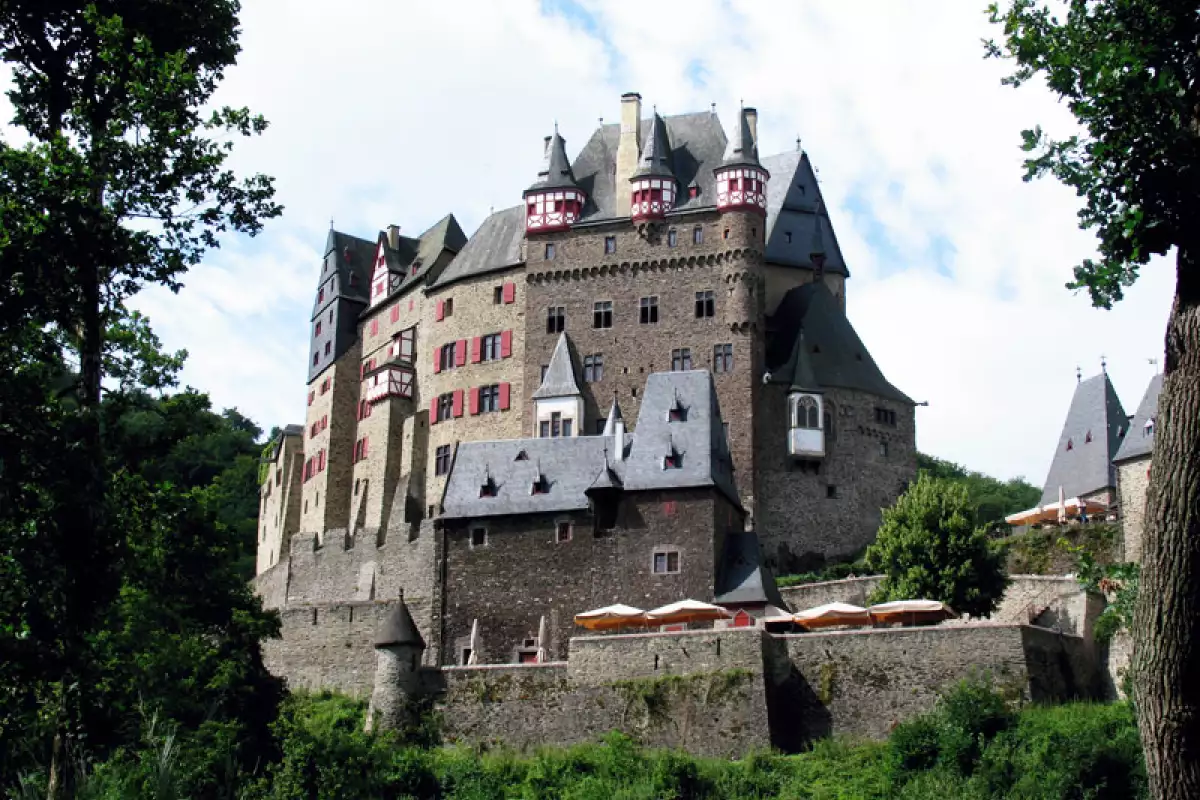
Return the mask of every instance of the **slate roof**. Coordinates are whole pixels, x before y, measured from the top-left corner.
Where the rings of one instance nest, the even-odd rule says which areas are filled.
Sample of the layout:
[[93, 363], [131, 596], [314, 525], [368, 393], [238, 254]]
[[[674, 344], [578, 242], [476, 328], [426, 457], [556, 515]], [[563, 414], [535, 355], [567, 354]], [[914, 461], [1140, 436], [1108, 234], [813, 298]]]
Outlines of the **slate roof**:
[[1082, 381], [1077, 385], [1044, 486], [1040, 504], [1057, 503], [1060, 485], [1067, 499], [1116, 485], [1115, 472], [1112, 462], [1129, 425], [1128, 418], [1106, 372]]
[[571, 166], [565, 150], [565, 140], [558, 134], [557, 125], [554, 134], [547, 138], [543, 165], [538, 174], [538, 179], [525, 193], [547, 189], [576, 188], [577, 186]]
[[[324, 299], [315, 301], [312, 316], [313, 320], [320, 315], [323, 309], [339, 298], [366, 303], [374, 264], [375, 246], [373, 242], [330, 228], [324, 250], [324, 259], [329, 269], [336, 273], [337, 279], [334, 291], [325, 295]], [[323, 269], [318, 282], [318, 286], [324, 285], [331, 273]], [[352, 284], [349, 278], [352, 273], [356, 277]]]
[[714, 602], [721, 604], [753, 604], [766, 603], [782, 608], [786, 607], [778, 590], [774, 577], [763, 563], [759, 538], [756, 532], [728, 532], [725, 537], [725, 548], [719, 562]]
[[759, 166], [757, 143], [754, 139], [746, 112], [750, 109], [742, 109], [739, 114], [734, 126], [734, 135], [729, 141], [725, 152], [723, 162], [724, 166]]
[[605, 425], [601, 435], [610, 436], [615, 435], [615, 426], [617, 421], [623, 421], [623, 416], [614, 392], [614, 397], [607, 416]]
[[531, 396], [536, 399], [541, 399], [576, 396], [581, 394], [575, 376], [575, 372], [570, 351], [569, 342], [565, 333], [560, 333], [544, 377], [538, 389]]
[[1152, 425], [1148, 430], [1146, 426], [1147, 421], [1155, 419], [1157, 414], [1158, 400], [1163, 385], [1163, 374], [1154, 375], [1148, 386], [1131, 421], [1128, 429], [1114, 458], [1114, 462], [1120, 462], [1152, 454], [1154, 441]]
[[813, 267], [810, 255], [813, 251], [813, 242], [818, 229], [826, 256], [825, 271], [850, 276], [830, 220], [808, 155], [801, 152], [787, 152], [762, 159], [762, 164], [772, 175], [767, 184], [767, 232], [766, 261], [773, 264], [809, 268]]
[[375, 648], [402, 645], [416, 646], [422, 649], [427, 647], [404, 601], [401, 597], [396, 604], [381, 622], [377, 630], [374, 643]]
[[465, 243], [451, 262], [431, 284], [431, 288], [439, 288], [463, 279], [523, 264], [522, 249], [525, 221], [525, 209], [523, 204], [492, 213], [483, 222], [478, 229]]
[[[887, 381], [858, 336], [853, 327], [824, 283], [810, 283], [788, 290], [770, 321], [776, 334], [768, 342], [767, 363], [772, 383], [795, 384], [798, 371], [801, 384], [815, 382], [815, 387], [805, 386], [801, 388], [835, 387], [859, 390], [902, 403], [913, 404], [910, 398]], [[797, 349], [802, 331], [808, 364], [804, 366]]]
[[[440, 258], [444, 252], [454, 255], [466, 245], [467, 238], [453, 215], [448, 214], [417, 237], [399, 236], [396, 249], [389, 246], [386, 231], [381, 231], [377, 242], [383, 246], [389, 271], [392, 275], [389, 285], [388, 295], [402, 293], [417, 285], [423, 284], [430, 276], [431, 271], [440, 265], [445, 266], [445, 260]], [[417, 271], [411, 270], [415, 263]]]
[[[686, 372], [654, 373], [648, 377], [635, 434], [626, 434], [623, 441], [628, 455], [621, 461], [615, 460], [613, 436], [587, 436], [464, 442], [458, 446], [442, 501], [445, 519], [462, 519], [581, 510], [588, 509], [587, 489], [621, 486], [627, 491], [714, 486], [740, 507], [712, 377], [706, 369]], [[686, 420], [669, 423], [667, 415], [677, 398], [687, 410]], [[673, 446], [683, 461], [680, 469], [664, 469], [663, 460]], [[480, 497], [480, 489], [490, 477], [495, 487], [495, 497]], [[534, 494], [532, 488], [539, 475], [549, 484], [549, 492]], [[523, 450], [526, 458], [516, 460]]]
[[668, 138], [666, 125], [662, 117], [656, 113], [652, 116], [649, 128], [642, 128], [646, 132], [637, 166], [632, 177], [673, 177], [671, 144]]

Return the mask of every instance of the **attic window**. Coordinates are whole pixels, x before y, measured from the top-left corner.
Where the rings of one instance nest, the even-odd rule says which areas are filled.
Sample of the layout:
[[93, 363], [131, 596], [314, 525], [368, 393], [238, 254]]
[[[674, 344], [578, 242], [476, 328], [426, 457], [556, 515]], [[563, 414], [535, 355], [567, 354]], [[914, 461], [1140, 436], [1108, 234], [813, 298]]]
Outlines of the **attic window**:
[[786, 231], [788, 232], [785, 232], [785, 239], [788, 244], [792, 243], [792, 234], [790, 231]]
[[1069, 451], [1073, 450], [1073, 441], [1072, 439], [1068, 439], [1066, 446], [1066, 450]]
[[686, 422], [688, 408], [682, 405], [680, 399], [676, 396], [674, 403], [668, 410], [668, 422]]
[[497, 486], [493, 478], [489, 475], [481, 486], [479, 494], [480, 498], [493, 498], [497, 496]]
[[523, 461], [528, 460], [528, 456], [525, 450], [521, 449], [516, 455], [514, 461]]
[[550, 490], [550, 485], [544, 475], [539, 474], [532, 484], [531, 489], [531, 495], [541, 495], [548, 494]]
[[419, 269], [419, 265], [417, 262], [413, 262], [410, 269], [410, 275], [416, 275]]
[[1090, 430], [1086, 433], [1085, 438], [1085, 443], [1090, 443], [1092, 440], [1092, 435], [1090, 431]]
[[1149, 418], [1145, 423], [1143, 429], [1143, 435], [1148, 436], [1153, 435], [1155, 423], [1155, 418]]
[[700, 194], [700, 186], [692, 184], [694, 185], [689, 186], [688, 189], [689, 198], [697, 198]]
[[663, 469], [681, 469], [683, 465], [683, 454], [677, 451], [673, 445], [668, 454], [664, 457], [663, 464]]

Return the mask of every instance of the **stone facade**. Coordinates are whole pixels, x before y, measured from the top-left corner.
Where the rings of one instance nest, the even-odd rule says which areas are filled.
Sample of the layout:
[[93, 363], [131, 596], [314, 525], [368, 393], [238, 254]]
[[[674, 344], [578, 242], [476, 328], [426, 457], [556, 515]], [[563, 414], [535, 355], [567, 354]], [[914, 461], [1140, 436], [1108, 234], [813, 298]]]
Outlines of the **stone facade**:
[[301, 507], [301, 493], [304, 453], [303, 430], [285, 430], [273, 445], [269, 458], [264, 466], [264, 479], [260, 489], [260, 502], [256, 574], [265, 571], [287, 557], [291, 536], [298, 530]]
[[354, 421], [359, 392], [359, 342], [355, 342], [344, 355], [316, 377], [308, 387], [309, 396], [304, 433], [305, 463], [301, 494], [302, 500], [300, 531], [315, 534], [319, 542], [323, 541], [327, 532], [345, 531], [350, 510], [354, 467], [353, 457], [356, 428], [345, 421]]
[[1146, 497], [1148, 489], [1151, 458], [1148, 456], [1121, 462], [1117, 468], [1123, 536], [1123, 561], [1140, 562], [1141, 558], [1144, 529]]

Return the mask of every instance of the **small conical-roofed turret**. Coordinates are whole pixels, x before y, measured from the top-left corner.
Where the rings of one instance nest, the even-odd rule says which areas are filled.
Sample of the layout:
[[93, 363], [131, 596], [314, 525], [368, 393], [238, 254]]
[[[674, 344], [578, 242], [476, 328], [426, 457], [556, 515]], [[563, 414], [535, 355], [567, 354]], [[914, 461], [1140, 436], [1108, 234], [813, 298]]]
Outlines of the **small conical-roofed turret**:
[[637, 167], [630, 179], [631, 187], [631, 218], [635, 220], [660, 219], [674, 207], [677, 183], [671, 164], [671, 148], [665, 121], [655, 112], [640, 154]]
[[586, 196], [575, 180], [570, 162], [565, 152], [565, 141], [559, 133], [556, 124], [554, 133], [545, 140], [543, 165], [539, 171], [537, 181], [524, 192], [526, 207], [526, 230], [531, 233], [565, 229], [579, 219]]
[[402, 728], [409, 720], [411, 699], [420, 692], [419, 667], [426, 645], [414, 621], [402, 595], [377, 627], [374, 643], [376, 662], [374, 682], [365, 724], [366, 731]]
[[423, 638], [418, 630], [406, 604], [402, 597], [383, 620], [377, 630], [374, 643], [375, 648], [397, 646], [412, 646], [423, 650], [427, 647]]
[[535, 404], [534, 423], [534, 435], [541, 438], [562, 436], [567, 437], [579, 435], [584, 417], [583, 397], [577, 382], [568, 340], [565, 333], [561, 332], [541, 383], [532, 396]]
[[617, 426], [618, 421], [623, 422], [623, 416], [617, 400], [615, 394], [607, 416], [605, 426], [602, 432], [603, 436], [613, 436]]
[[825, 456], [824, 401], [821, 389], [816, 379], [802, 327], [796, 338], [790, 358], [772, 377], [772, 382], [788, 384], [788, 405], [789, 427], [788, 439], [789, 453], [792, 457], [802, 459], [821, 459]]
[[757, 111], [752, 108], [743, 108], [739, 112], [722, 164], [713, 169], [717, 184], [717, 206], [719, 210], [752, 210], [765, 215], [767, 206], [767, 184], [770, 174], [759, 162], [756, 138], [756, 127]]

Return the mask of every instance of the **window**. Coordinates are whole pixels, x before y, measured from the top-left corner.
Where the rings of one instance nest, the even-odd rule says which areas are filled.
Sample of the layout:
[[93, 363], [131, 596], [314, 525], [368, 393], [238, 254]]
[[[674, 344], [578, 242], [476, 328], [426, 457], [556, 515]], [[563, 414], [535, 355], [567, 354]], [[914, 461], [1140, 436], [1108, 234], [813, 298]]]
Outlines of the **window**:
[[544, 475], [539, 474], [531, 486], [531, 495], [537, 495], [548, 494], [550, 490], [550, 484], [546, 479]]
[[323, 395], [327, 393], [330, 387], [331, 379], [327, 377], [322, 383], [320, 389], [320, 393]]
[[544, 260], [553, 260], [555, 257], [555, 247], [554, 243], [546, 243], [544, 251]]
[[354, 461], [357, 462], [364, 460], [368, 457], [368, 437], [364, 437], [356, 442], [354, 450]]
[[680, 572], [680, 555], [678, 550], [670, 549], [660, 549], [653, 552], [652, 569], [654, 574], [675, 574]]
[[546, 329], [547, 333], [559, 333], [565, 330], [565, 308], [560, 305], [555, 307], [549, 307], [547, 311], [547, 324]]
[[788, 244], [792, 243], [792, 234], [790, 231], [786, 231], [788, 232], [785, 232], [785, 240]]
[[706, 318], [715, 316], [715, 306], [714, 291], [709, 291], [695, 292], [695, 318]]
[[663, 469], [681, 469], [683, 465], [683, 454], [677, 451], [673, 445], [663, 461]]
[[473, 527], [470, 532], [470, 545], [472, 548], [485, 546], [487, 543], [487, 529], [483, 527]]
[[600, 329], [607, 329], [612, 327], [613, 321], [613, 303], [610, 301], [598, 301], [594, 303], [594, 309], [593, 328]]
[[583, 378], [585, 382], [597, 382], [603, 380], [603, 358], [602, 354], [592, 354], [584, 356]]
[[889, 454], [889, 443], [886, 441], [879, 441], [879, 455], [885, 459]]
[[562, 435], [565, 437], [572, 437], [572, 432], [573, 420], [569, 418], [563, 420], [562, 425]]
[[460, 665], [463, 666], [469, 665], [473, 650], [469, 647], [465, 647], [461, 649], [461, 658]]
[[450, 468], [451, 458], [451, 449], [450, 445], [441, 445], [436, 448], [435, 457], [435, 475], [443, 475], [448, 474]]
[[503, 285], [494, 287], [493, 292], [493, 304], [498, 305], [503, 304]]
[[498, 384], [483, 386], [479, 388], [479, 413], [500, 411], [500, 389]]
[[728, 240], [730, 231], [728, 230], [730, 229], [724, 229], [723, 232], [723, 239], [724, 239]]
[[572, 537], [572, 524], [568, 521], [560, 521], [556, 523], [556, 530], [555, 539], [556, 543], [562, 543], [569, 542]]
[[815, 429], [819, 428], [819, 410], [817, 401], [812, 396], [804, 395], [797, 400], [794, 409], [793, 427], [800, 428]]
[[891, 426], [895, 426], [897, 423], [896, 411], [880, 407], [875, 407], [875, 421], [880, 424]]
[[324, 354], [329, 356], [331, 351], [331, 341], [326, 341], [324, 345]]
[[481, 485], [479, 494], [480, 498], [495, 498], [498, 493], [498, 487], [493, 478], [488, 474], [483, 484]]
[[539, 433], [541, 438], [551, 438], [568, 437], [572, 435], [573, 425], [573, 420], [569, 418], [563, 419], [561, 412], [553, 412], [550, 416], [550, 420], [542, 420], [539, 425]]
[[641, 324], [657, 324], [658, 320], [658, 296], [648, 296], [640, 298], [640, 315], [639, 320]]
[[671, 351], [671, 371], [686, 371], [692, 369], [692, 365], [690, 348], [680, 348]]
[[481, 337], [481, 361], [492, 361], [501, 359], [501, 334], [497, 333]]
[[616, 251], [616, 238], [613, 234], [609, 236], [605, 236], [604, 241], [604, 254], [614, 254]]
[[439, 365], [439, 371], [443, 371], [454, 368], [456, 364], [456, 342], [450, 342], [442, 346], [440, 350]]
[[546, 375], [548, 371], [548, 365], [543, 364], [540, 368], [540, 381], [544, 382]]
[[837, 499], [838, 495], [836, 485], [830, 484], [826, 486], [826, 495], [827, 499]]
[[684, 406], [676, 399], [675, 403], [668, 410], [668, 422], [686, 422], [688, 409]]
[[308, 405], [311, 406], [313, 402], [315, 397], [315, 393], [311, 391], [310, 392], [308, 396]]
[[697, 226], [693, 228], [692, 235], [692, 241], [694, 245], [698, 245], [703, 244], [704, 238], [704, 232], [703, 227]]
[[322, 321], [318, 320], [315, 327], [315, 335], [319, 336], [322, 332]]
[[713, 373], [728, 373], [733, 371], [733, 351], [731, 342], [730, 343], [714, 345]]
[[667, 241], [668, 247], [672, 247], [672, 248], [677, 246], [677, 231], [673, 229], [668, 231], [668, 239]]
[[453, 312], [453, 298], [447, 298], [444, 300], [443, 311], [443, 316], [446, 317], [452, 316]]
[[323, 287], [319, 289], [318, 298], [318, 303], [323, 302], [325, 293]]
[[313, 355], [312, 362], [315, 367], [318, 363], [320, 355], [319, 353], [314, 353]]
[[453, 393], [446, 393], [438, 396], [436, 420], [438, 422], [451, 419], [453, 415]]

